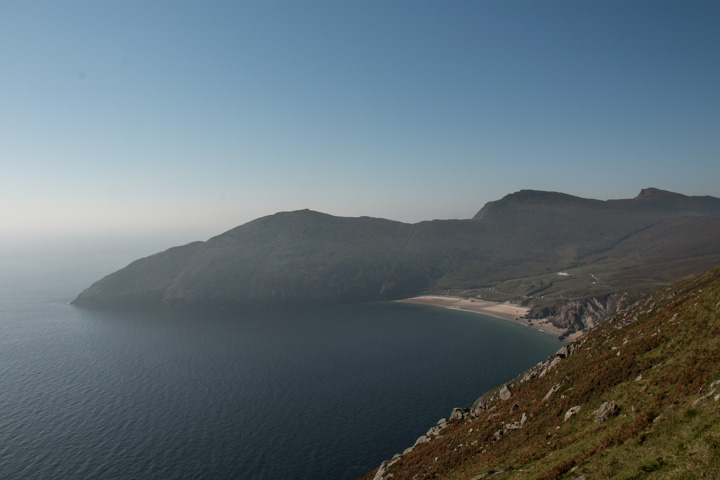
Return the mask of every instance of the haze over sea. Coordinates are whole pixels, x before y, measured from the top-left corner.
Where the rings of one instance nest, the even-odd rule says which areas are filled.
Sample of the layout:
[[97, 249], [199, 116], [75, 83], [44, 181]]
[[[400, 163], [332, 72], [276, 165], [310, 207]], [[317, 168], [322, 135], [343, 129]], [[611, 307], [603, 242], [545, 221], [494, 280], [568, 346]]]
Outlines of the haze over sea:
[[133, 256], [115, 254], [67, 255], [0, 257], [0, 478], [129, 479], [133, 478], [348, 479], [360, 476], [396, 452], [404, 449], [455, 406], [469, 406], [483, 391], [506, 380], [556, 350], [561, 342], [548, 336], [489, 317], [409, 304], [379, 303], [286, 311], [262, 311], [240, 314], [203, 314], [180, 312], [115, 312], [76, 308], [67, 303], [93, 281], [125, 265]]

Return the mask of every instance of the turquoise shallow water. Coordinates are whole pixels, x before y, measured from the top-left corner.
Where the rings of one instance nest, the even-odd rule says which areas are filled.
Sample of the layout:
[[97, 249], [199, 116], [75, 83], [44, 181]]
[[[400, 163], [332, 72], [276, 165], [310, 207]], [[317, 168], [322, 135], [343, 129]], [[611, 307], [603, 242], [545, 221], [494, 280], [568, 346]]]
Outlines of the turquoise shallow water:
[[354, 479], [408, 446], [455, 406], [469, 406], [482, 392], [510, 378], [560, 348], [560, 341], [528, 329], [480, 315], [408, 304], [378, 303], [323, 308], [216, 315], [175, 312], [108, 312], [73, 307], [67, 303], [93, 281], [127, 263], [132, 257], [98, 255], [0, 258], [0, 478], [149, 479]]

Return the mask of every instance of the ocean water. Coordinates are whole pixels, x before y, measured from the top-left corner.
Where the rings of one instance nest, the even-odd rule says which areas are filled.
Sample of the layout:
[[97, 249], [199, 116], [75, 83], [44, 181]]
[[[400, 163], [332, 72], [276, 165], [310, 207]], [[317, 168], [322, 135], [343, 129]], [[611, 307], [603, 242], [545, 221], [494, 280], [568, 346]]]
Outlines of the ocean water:
[[468, 407], [481, 394], [548, 356], [562, 345], [557, 339], [489, 317], [437, 308], [387, 302], [300, 310], [207, 315], [178, 312], [109, 312], [71, 306], [67, 303], [93, 281], [127, 264], [131, 255], [85, 255], [0, 257], [0, 479], [355, 479], [410, 445], [455, 406]]

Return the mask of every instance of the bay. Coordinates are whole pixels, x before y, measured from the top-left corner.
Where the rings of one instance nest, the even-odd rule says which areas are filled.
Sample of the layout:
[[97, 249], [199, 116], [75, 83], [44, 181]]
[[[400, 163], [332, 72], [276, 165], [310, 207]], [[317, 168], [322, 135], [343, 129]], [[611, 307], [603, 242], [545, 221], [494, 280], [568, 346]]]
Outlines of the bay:
[[561, 342], [546, 335], [490, 317], [424, 306], [386, 302], [293, 310], [214, 314], [179, 312], [120, 312], [78, 308], [68, 304], [86, 285], [135, 258], [127, 254], [0, 257], [0, 478], [151, 479], [235, 478], [240, 479], [353, 479], [409, 446], [441, 417], [447, 417], [454, 406], [468, 406], [483, 392], [507, 380], [560, 348]]

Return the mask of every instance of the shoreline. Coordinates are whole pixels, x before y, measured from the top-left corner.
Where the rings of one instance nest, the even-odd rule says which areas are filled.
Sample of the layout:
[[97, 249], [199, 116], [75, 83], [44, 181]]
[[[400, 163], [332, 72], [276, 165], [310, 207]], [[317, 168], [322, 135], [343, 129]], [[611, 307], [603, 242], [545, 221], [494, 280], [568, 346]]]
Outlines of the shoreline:
[[[519, 318], [526, 315], [531, 309], [506, 302], [502, 303], [476, 299], [468, 299], [459, 297], [428, 295], [423, 295], [400, 300], [397, 302], [434, 306], [455, 310], [481, 314], [507, 321], [536, 330], [555, 337], [561, 337], [566, 331], [556, 327], [546, 320], [528, 320]], [[565, 338], [571, 340], [580, 335], [575, 333]]]

